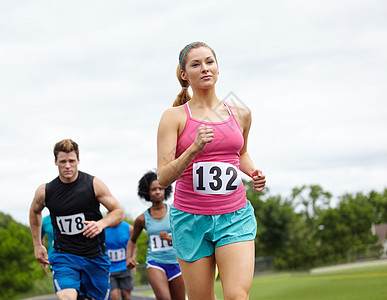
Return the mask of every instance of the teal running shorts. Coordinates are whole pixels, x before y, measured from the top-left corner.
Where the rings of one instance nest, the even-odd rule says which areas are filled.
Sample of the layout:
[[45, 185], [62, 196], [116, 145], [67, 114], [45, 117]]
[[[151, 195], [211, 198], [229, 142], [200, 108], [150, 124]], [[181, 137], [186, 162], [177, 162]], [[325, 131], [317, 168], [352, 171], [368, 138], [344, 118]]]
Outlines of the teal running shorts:
[[192, 262], [204, 257], [212, 255], [217, 247], [223, 246], [228, 244], [252, 240], [254, 240], [257, 232], [257, 224], [253, 207], [248, 200], [246, 206], [239, 210], [231, 213], [216, 215], [203, 215], [193, 214], [181, 211], [171, 206], [170, 213], [170, 219], [173, 243], [173, 247], [177, 256], [182, 260]]

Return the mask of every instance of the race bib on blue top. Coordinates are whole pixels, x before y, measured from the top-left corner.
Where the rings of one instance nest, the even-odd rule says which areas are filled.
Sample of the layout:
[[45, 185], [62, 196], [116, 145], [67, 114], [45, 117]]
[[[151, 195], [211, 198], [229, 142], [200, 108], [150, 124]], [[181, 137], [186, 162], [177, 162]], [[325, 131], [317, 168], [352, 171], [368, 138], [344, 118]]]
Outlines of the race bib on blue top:
[[119, 261], [126, 260], [126, 256], [125, 249], [123, 248], [119, 249], [113, 250], [108, 250], [107, 253], [111, 262], [115, 262]]
[[169, 250], [173, 249], [172, 242], [170, 242], [166, 240], [161, 239], [159, 235], [152, 235], [148, 238], [150, 238], [150, 244], [152, 252], [163, 251]]

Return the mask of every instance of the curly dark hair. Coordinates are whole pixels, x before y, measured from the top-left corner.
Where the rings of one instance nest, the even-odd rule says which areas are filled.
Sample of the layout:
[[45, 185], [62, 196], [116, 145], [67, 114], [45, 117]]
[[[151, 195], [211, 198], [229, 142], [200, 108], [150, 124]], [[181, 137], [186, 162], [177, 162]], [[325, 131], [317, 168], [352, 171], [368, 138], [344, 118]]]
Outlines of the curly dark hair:
[[[143, 177], [139, 180], [138, 185], [138, 196], [150, 202], [149, 189], [152, 182], [156, 180], [157, 182], [157, 175], [154, 171], [150, 171], [143, 175]], [[169, 187], [165, 188], [165, 193], [164, 200], [168, 199], [172, 191], [172, 186], [167, 186]]]

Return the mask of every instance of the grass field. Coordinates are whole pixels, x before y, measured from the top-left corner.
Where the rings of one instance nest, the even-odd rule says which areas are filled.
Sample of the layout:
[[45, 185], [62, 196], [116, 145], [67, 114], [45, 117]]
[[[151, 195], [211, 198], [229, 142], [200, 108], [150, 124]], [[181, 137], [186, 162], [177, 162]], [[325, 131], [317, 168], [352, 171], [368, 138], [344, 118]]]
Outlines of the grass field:
[[[387, 299], [387, 266], [379, 266], [377, 267], [366, 267], [342, 271], [329, 272], [321, 274], [299, 273], [287, 273], [259, 276], [254, 278], [250, 294], [250, 300], [383, 300]], [[215, 291], [218, 299], [223, 299], [220, 281], [216, 282]]]

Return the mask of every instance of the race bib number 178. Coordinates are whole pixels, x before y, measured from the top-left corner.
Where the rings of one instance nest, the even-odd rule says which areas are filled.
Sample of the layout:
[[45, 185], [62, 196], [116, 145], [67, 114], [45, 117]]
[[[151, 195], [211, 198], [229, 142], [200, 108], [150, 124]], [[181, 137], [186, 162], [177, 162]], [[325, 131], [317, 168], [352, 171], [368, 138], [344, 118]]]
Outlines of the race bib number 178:
[[66, 235], [75, 235], [81, 233], [82, 233], [84, 226], [85, 218], [84, 213], [81, 213], [72, 215], [64, 216], [57, 216], [56, 219], [59, 230], [61, 234]]
[[193, 187], [195, 192], [205, 194], [228, 194], [233, 192], [240, 186], [241, 182], [241, 178], [239, 170], [233, 165], [228, 163], [220, 162], [202, 162], [198, 163], [193, 163]]

